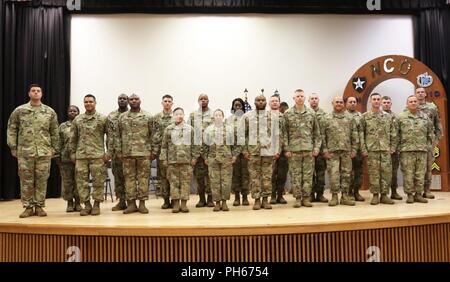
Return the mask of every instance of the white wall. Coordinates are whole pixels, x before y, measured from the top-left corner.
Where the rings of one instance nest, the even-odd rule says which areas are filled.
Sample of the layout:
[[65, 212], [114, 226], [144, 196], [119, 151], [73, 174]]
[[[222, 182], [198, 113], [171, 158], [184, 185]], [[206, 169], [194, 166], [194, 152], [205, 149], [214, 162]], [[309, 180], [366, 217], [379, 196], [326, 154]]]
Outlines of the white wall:
[[[362, 65], [373, 58], [388, 54], [398, 54], [413, 56], [413, 29], [411, 16], [345, 15], [276, 15], [254, 14], [224, 15], [185, 15], [120, 14], [116, 15], [74, 15], [72, 20], [71, 73], [71, 103], [82, 106], [82, 98], [87, 92], [97, 96], [99, 111], [106, 114], [116, 108], [116, 97], [120, 92], [140, 94], [143, 101], [142, 107], [152, 113], [160, 112], [160, 98], [164, 93], [174, 96], [176, 106], [182, 106], [188, 112], [197, 108], [197, 95], [202, 92], [209, 94], [211, 108], [223, 108], [228, 112], [233, 98], [242, 97], [244, 88], [249, 90], [249, 101], [253, 104], [254, 97], [264, 88], [267, 97], [277, 88], [283, 99], [292, 105], [291, 93], [298, 88], [304, 89], [307, 93], [316, 92], [320, 94], [322, 108], [331, 110], [330, 102], [333, 96], [341, 95], [349, 78]], [[391, 83], [382, 90], [397, 94], [394, 98], [394, 105], [402, 103], [412, 88], [404, 83]]]

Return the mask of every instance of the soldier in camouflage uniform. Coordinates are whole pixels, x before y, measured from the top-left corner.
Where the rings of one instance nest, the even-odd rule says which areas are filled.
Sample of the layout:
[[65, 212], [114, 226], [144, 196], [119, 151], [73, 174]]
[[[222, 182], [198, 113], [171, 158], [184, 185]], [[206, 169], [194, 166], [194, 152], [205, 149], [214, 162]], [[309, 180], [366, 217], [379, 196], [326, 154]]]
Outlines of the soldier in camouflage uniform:
[[[255, 200], [253, 209], [258, 210], [262, 208], [267, 209], [273, 208], [268, 201], [268, 197], [271, 193], [271, 177], [273, 170], [274, 160], [278, 159], [281, 151], [279, 136], [279, 115], [265, 111], [266, 105], [266, 98], [261, 95], [255, 98], [255, 102], [256, 110], [248, 112], [244, 116], [246, 144], [243, 146], [242, 151], [245, 157], [248, 161], [248, 166], [250, 177], [250, 187], [252, 196]], [[263, 199], [261, 204], [261, 196]]]
[[[360, 195], [359, 191], [361, 187], [362, 183], [363, 171], [363, 157], [361, 152], [361, 148], [358, 148], [357, 154], [352, 160], [352, 172], [350, 180], [350, 191], [349, 193], [350, 199], [358, 201], [365, 201], [365, 199]], [[347, 111], [355, 120], [360, 140], [361, 139], [360, 120], [361, 116], [360, 112], [356, 111], [357, 101], [355, 97], [347, 97], [346, 104]], [[361, 140], [357, 143], [361, 145]]]
[[[288, 169], [289, 171], [288, 164], [288, 160], [284, 155], [282, 151], [279, 158], [275, 161], [274, 168], [272, 176], [272, 193], [271, 197], [270, 204], [287, 204], [287, 201], [283, 197], [284, 190], [287, 177]], [[269, 104], [272, 113], [279, 115], [280, 127], [280, 133], [283, 128], [283, 114], [279, 112], [280, 104], [280, 96], [277, 94], [275, 94], [270, 97]]]
[[162, 163], [159, 158], [161, 150], [162, 136], [163, 138], [164, 131], [173, 121], [173, 116], [172, 112], [173, 100], [172, 96], [168, 95], [163, 95], [161, 103], [163, 107], [163, 111], [155, 115], [153, 118], [154, 129], [152, 145], [152, 158], [156, 158], [157, 162], [157, 175], [160, 181], [157, 185], [157, 191], [159, 191], [164, 200], [164, 204], [160, 207], [163, 209], [167, 209], [172, 207], [170, 200], [170, 188], [169, 183], [167, 177], [167, 167], [162, 166]]
[[208, 168], [213, 200], [215, 204], [213, 211], [229, 211], [226, 201], [230, 199], [232, 172], [232, 166], [240, 152], [236, 148], [234, 145], [234, 129], [223, 122], [224, 116], [223, 111], [219, 109], [213, 112], [214, 123], [206, 128], [205, 133], [205, 153], [204, 151], [205, 163], [208, 167]]
[[[160, 159], [165, 167], [167, 167], [167, 176], [170, 186], [170, 197], [173, 203], [172, 212], [177, 214], [180, 210], [185, 213], [189, 211], [186, 204], [189, 198], [190, 186], [190, 182], [192, 174], [192, 170], [200, 156], [201, 149], [201, 145], [195, 145], [194, 140], [194, 129], [188, 124], [184, 122], [184, 110], [181, 108], [176, 108], [173, 113], [174, 117], [174, 122], [165, 129], [162, 141]], [[180, 205], [181, 198], [181, 207]]]
[[342, 192], [340, 204], [352, 206], [356, 204], [349, 196], [350, 178], [352, 166], [352, 158], [356, 157], [356, 152], [358, 148], [359, 136], [356, 127], [356, 122], [354, 118], [345, 111], [344, 101], [342, 97], [335, 97], [332, 102], [333, 108], [333, 112], [324, 116], [321, 123], [321, 128], [323, 144], [322, 148], [324, 157], [327, 161], [328, 174], [330, 178], [330, 189], [332, 194], [332, 198], [329, 203], [329, 206], [335, 206], [339, 204], [338, 197], [338, 193]]
[[26, 218], [34, 215], [41, 216], [47, 215], [44, 210], [47, 185], [47, 181], [50, 173], [51, 158], [59, 153], [59, 140], [57, 115], [53, 109], [41, 103], [42, 93], [42, 89], [39, 85], [31, 84], [28, 94], [30, 99], [29, 103], [17, 107], [12, 113], [8, 121], [7, 136], [7, 143], [11, 151], [12, 156], [18, 159], [18, 170], [20, 181], [21, 201], [25, 210], [20, 214], [20, 218]]
[[[400, 160], [400, 155], [398, 151], [397, 150], [397, 146], [395, 146], [395, 152], [391, 154], [392, 168], [391, 191], [391, 199], [396, 200], [402, 200], [402, 198], [397, 192], [398, 187], [397, 174], [399, 168]], [[388, 113], [391, 117], [395, 130], [396, 134], [398, 131], [398, 126], [397, 117], [395, 113], [391, 111], [392, 103], [391, 98], [388, 96], [383, 96], [382, 99], [382, 107], [384, 112]]]
[[69, 146], [71, 125], [75, 117], [79, 115], [79, 107], [72, 105], [68, 109], [68, 116], [69, 120], [63, 123], [59, 127], [59, 138], [60, 158], [57, 160], [59, 165], [62, 182], [63, 185], [62, 194], [64, 200], [67, 201], [67, 205], [66, 212], [81, 211], [81, 207], [78, 192], [76, 188], [75, 173], [75, 164], [71, 161], [70, 156]]
[[[138, 212], [144, 214], [149, 212], [145, 205], [145, 201], [148, 200], [149, 188], [150, 167], [151, 163], [151, 147], [153, 123], [151, 116], [146, 112], [140, 108], [141, 101], [139, 95], [133, 94], [129, 97], [130, 110], [120, 115], [118, 125], [117, 156], [122, 160], [126, 191], [127, 207], [122, 213], [127, 214]], [[136, 199], [139, 199], [139, 209], [136, 204]]]
[[[380, 202], [384, 204], [394, 204], [394, 201], [389, 198], [388, 195], [392, 177], [392, 172], [391, 155], [396, 151], [397, 137], [396, 128], [392, 121], [391, 116], [380, 109], [381, 105], [381, 95], [378, 93], [372, 93], [369, 98], [371, 102], [371, 110], [363, 113], [360, 120], [361, 140], [361, 148], [363, 156], [367, 158], [369, 181], [369, 188], [373, 196], [370, 205], [378, 205]], [[381, 192], [381, 200], [379, 195]]]
[[[93, 95], [89, 94], [84, 97], [85, 113], [78, 116], [73, 121], [71, 129], [71, 136], [69, 148], [72, 161], [75, 162], [75, 174], [80, 201], [86, 204], [80, 213], [81, 216], [96, 215], [100, 215], [100, 203], [103, 202], [103, 189], [106, 178], [106, 171], [105, 162], [110, 161], [110, 156], [108, 152], [112, 145], [109, 138], [107, 149], [105, 153], [105, 137], [108, 133], [107, 126], [107, 118], [96, 111], [96, 100]], [[89, 175], [92, 175], [92, 197], [94, 200], [94, 206], [91, 205], [90, 198]]]
[[432, 125], [434, 135], [434, 139], [431, 145], [428, 150], [427, 159], [427, 165], [424, 183], [424, 197], [430, 199], [435, 199], [434, 195], [430, 191], [431, 184], [432, 178], [432, 173], [431, 169], [433, 164], [435, 160], [434, 153], [434, 149], [437, 145], [442, 137], [443, 133], [442, 126], [440, 119], [440, 116], [438, 108], [433, 102], [426, 102], [426, 98], [427, 94], [424, 88], [421, 87], [416, 89], [416, 95], [419, 104], [418, 108], [421, 112], [426, 114], [430, 120]]
[[[235, 195], [235, 199], [232, 206], [239, 206], [241, 203], [240, 199], [240, 195], [242, 195], [242, 205], [247, 206], [249, 205], [248, 199], [249, 187], [249, 179], [248, 164], [247, 160], [241, 152], [236, 158], [236, 160], [233, 164], [232, 183], [232, 190]], [[245, 129], [243, 116], [245, 112], [245, 108], [244, 101], [240, 98], [235, 98], [232, 103], [232, 107], [231, 111], [232, 115], [227, 119], [227, 125], [232, 127], [234, 129], [235, 137], [234, 144], [237, 146], [241, 146], [245, 144]]]
[[[200, 109], [191, 113], [188, 120], [188, 124], [194, 128], [194, 139], [195, 145], [200, 145], [204, 146], [203, 139], [203, 133], [206, 128], [213, 122], [212, 111], [208, 108], [209, 101], [209, 97], [205, 94], [200, 94], [198, 100], [199, 105]], [[206, 207], [204, 206], [213, 207], [214, 205], [212, 199], [211, 191], [208, 174], [208, 167], [204, 164], [204, 159], [201, 155], [197, 161], [194, 170], [194, 175], [198, 185], [198, 192], [200, 200], [196, 205], [196, 207]], [[207, 200], [205, 200], [205, 192], [207, 195]]]
[[[322, 147], [319, 155], [315, 159], [315, 168], [313, 176], [312, 202], [317, 202], [328, 203], [328, 201], [323, 195], [324, 193], [325, 181], [326, 161], [323, 155]], [[320, 127], [322, 127], [322, 121], [326, 114], [324, 110], [319, 107], [319, 98], [318, 94], [312, 93], [309, 98], [309, 103], [311, 108], [315, 113]]]
[[314, 158], [318, 156], [322, 142], [319, 124], [313, 110], [306, 108], [304, 104], [305, 100], [305, 94], [303, 90], [297, 89], [294, 93], [293, 97], [296, 105], [285, 112], [284, 117], [283, 144], [286, 156], [289, 160], [289, 166], [292, 180], [293, 194], [296, 199], [294, 206], [297, 208], [301, 206], [312, 207], [310, 195], [311, 195], [314, 166]]
[[118, 109], [110, 113], [107, 118], [108, 122], [108, 135], [111, 140], [112, 144], [110, 153], [112, 160], [112, 172], [114, 176], [114, 187], [116, 198], [120, 201], [111, 209], [114, 211], [125, 210], [127, 207], [125, 199], [125, 183], [122, 162], [117, 156], [116, 151], [117, 144], [120, 137], [118, 135], [118, 120], [120, 115], [128, 110], [128, 96], [125, 94], [120, 94], [118, 97]]
[[424, 183], [427, 161], [427, 153], [434, 140], [434, 129], [432, 123], [429, 118], [418, 109], [418, 100], [413, 94], [407, 98], [407, 110], [398, 115], [398, 149], [400, 152], [401, 169], [403, 174], [404, 190], [407, 195], [407, 203], [415, 203], [413, 202], [427, 203], [428, 201], [421, 196], [424, 191]]

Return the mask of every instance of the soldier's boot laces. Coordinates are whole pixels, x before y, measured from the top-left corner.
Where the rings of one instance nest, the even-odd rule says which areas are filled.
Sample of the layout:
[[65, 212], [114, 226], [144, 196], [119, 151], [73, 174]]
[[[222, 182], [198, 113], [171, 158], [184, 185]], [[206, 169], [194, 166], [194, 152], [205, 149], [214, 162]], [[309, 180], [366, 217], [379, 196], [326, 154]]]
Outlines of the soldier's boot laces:
[[338, 204], [338, 194], [336, 193], [332, 193], [332, 197], [329, 203], [329, 206], [337, 206]]
[[21, 218], [26, 218], [34, 215], [35, 214], [33, 208], [31, 207], [29, 207], [25, 209], [19, 216]]
[[136, 201], [134, 200], [127, 200], [127, 207], [123, 212], [123, 214], [129, 214], [134, 213], [138, 211], [138, 209], [136, 205]]
[[181, 212], [186, 213], [190, 212], [189, 211], [189, 209], [187, 207], [187, 200], [181, 200], [181, 206], [180, 208]]
[[243, 206], [247, 206], [249, 205], [248, 196], [246, 195], [242, 195], [242, 204]]
[[85, 201], [85, 207], [81, 210], [80, 215], [81, 216], [85, 216], [90, 215], [92, 210], [92, 206], [90, 202], [91, 201], [87, 201], [86, 203]]
[[272, 209], [272, 207], [269, 203], [268, 201], [268, 197], [263, 197], [262, 205], [261, 207], [265, 209]]
[[240, 204], [240, 194], [239, 192], [235, 192], [235, 199], [233, 203], [233, 206], [239, 206]]
[[380, 202], [379, 195], [377, 192], [375, 195], [374, 193], [372, 199], [370, 203], [372, 205], [378, 205]]
[[410, 204], [414, 203], [414, 198], [413, 194], [408, 194], [407, 197], [406, 203]]
[[139, 213], [144, 214], [148, 214], [149, 212], [150, 211], [146, 208], [145, 204], [145, 200], [140, 200], [139, 203], [139, 207], [138, 209]]
[[79, 199], [75, 199], [75, 206], [74, 208], [76, 212], [80, 212], [82, 209], [80, 202], [80, 201]]
[[297, 197], [293, 206], [295, 208], [300, 208], [301, 206], [301, 197], [298, 197], [298, 199]]
[[287, 204], [287, 202], [284, 198], [282, 193], [280, 191], [277, 196], [276, 202], [280, 204]]
[[311, 202], [309, 195], [308, 197], [304, 197], [302, 201], [302, 206], [309, 207], [313, 207], [312, 203]]
[[381, 194], [381, 197], [380, 202], [383, 204], [387, 204], [391, 205], [395, 203], [392, 199], [391, 199], [385, 194]]
[[277, 203], [276, 198], [276, 193], [272, 193], [271, 195], [270, 204], [276, 204]]
[[199, 193], [199, 201], [196, 205], [197, 208], [205, 207], [206, 205], [205, 193]]
[[340, 205], [341, 204], [342, 205], [353, 206], [355, 205], [355, 201], [350, 199], [350, 198], [347, 193], [343, 193], [341, 197]]
[[402, 200], [402, 197], [397, 193], [397, 189], [396, 188], [392, 188], [391, 197], [391, 199], [396, 200]]
[[257, 198], [257, 200], [256, 198], [253, 206], [253, 210], [260, 210], [261, 208], [261, 203], [260, 198]]
[[208, 195], [207, 198], [207, 206], [210, 207], [214, 207], [214, 204], [212, 199], [212, 195]]
[[69, 212], [74, 212], [74, 202], [73, 200], [69, 200], [68, 202], [67, 200], [67, 205], [66, 212], [71, 213]]
[[169, 198], [164, 198], [164, 202], [162, 206], [161, 205], [161, 209], [169, 209], [170, 207], [170, 202]]
[[92, 216], [100, 215], [100, 203], [99, 201], [95, 201], [91, 213]]
[[428, 199], [427, 201], [425, 198], [423, 198], [421, 194], [417, 193], [416, 193], [414, 197], [414, 202], [423, 203], [428, 203]]
[[222, 210], [223, 211], [229, 211], [229, 209], [225, 200], [223, 200], [222, 203], [222, 208], [221, 206]]
[[180, 201], [179, 199], [177, 200], [173, 200], [172, 214], [173, 213], [178, 213], [180, 210]]
[[118, 203], [112, 208], [112, 211], [116, 211], [125, 210], [127, 207], [127, 203], [126, 205], [125, 199], [121, 198], [120, 198]]
[[213, 211], [216, 212], [220, 211], [221, 209], [220, 201], [216, 201], [215, 207], [214, 207]]
[[48, 215], [47, 214], [42, 207], [38, 206], [36, 206], [35, 209], [35, 215], [40, 217], [44, 217]]

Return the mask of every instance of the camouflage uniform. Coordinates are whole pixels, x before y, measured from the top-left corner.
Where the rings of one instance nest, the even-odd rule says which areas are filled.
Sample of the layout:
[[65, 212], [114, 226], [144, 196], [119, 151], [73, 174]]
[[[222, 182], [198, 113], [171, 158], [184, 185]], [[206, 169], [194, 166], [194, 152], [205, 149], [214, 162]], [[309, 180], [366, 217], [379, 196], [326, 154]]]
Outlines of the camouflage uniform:
[[356, 153], [358, 147], [359, 137], [355, 121], [347, 112], [339, 113], [334, 112], [325, 116], [322, 121], [322, 128], [321, 128], [323, 139], [323, 153], [328, 153], [332, 154], [331, 158], [327, 160], [327, 167], [330, 180], [330, 189], [333, 194], [336, 194], [340, 192], [344, 195], [349, 193], [351, 169], [352, 169], [351, 152]]
[[[313, 187], [312, 189], [313, 193], [317, 193], [319, 195], [324, 193], [325, 181], [325, 172], [327, 168], [326, 161], [323, 155], [323, 144], [320, 151], [320, 153], [315, 159], [315, 170], [313, 176]], [[322, 109], [321, 108], [317, 108], [317, 110], [314, 110], [317, 119], [319, 124], [319, 127], [322, 128], [323, 124], [323, 120], [326, 116], [326, 112]]]
[[130, 110], [120, 115], [118, 123], [118, 137], [117, 156], [122, 157], [127, 201], [132, 201], [137, 199], [141, 201], [148, 200], [150, 169], [150, 164], [152, 129], [153, 125], [151, 116], [146, 112], [142, 110], [138, 112], [133, 112]]
[[[90, 200], [89, 174], [92, 178], [92, 198], [98, 202], [103, 202], [103, 193], [104, 183], [106, 179], [106, 168], [103, 159], [105, 152], [105, 135], [107, 135], [107, 118], [96, 111], [94, 114], [81, 114], [74, 119], [71, 129], [71, 136], [69, 148], [71, 155], [76, 159], [75, 170], [75, 174], [80, 201], [85, 203]], [[108, 150], [112, 147], [109, 139], [108, 146]]]
[[[418, 109], [423, 113], [427, 115], [430, 120], [433, 132], [434, 137], [433, 144], [439, 142], [442, 137], [443, 133], [442, 126], [440, 119], [440, 115], [437, 106], [431, 102], [427, 102], [423, 104], [419, 104]], [[434, 149], [431, 144], [427, 152], [427, 164], [425, 177], [424, 184], [424, 188], [425, 192], [430, 191], [431, 182], [432, 178], [432, 173], [431, 168], [435, 160], [434, 153]]]
[[51, 157], [59, 152], [59, 141], [57, 116], [54, 110], [48, 106], [43, 104], [37, 107], [33, 107], [29, 102], [16, 108], [12, 113], [8, 121], [7, 136], [7, 143], [12, 152], [16, 154], [18, 161], [18, 170], [21, 187], [21, 201], [24, 208], [40, 207], [44, 207], [47, 187], [47, 181], [50, 173]]
[[213, 124], [205, 129], [205, 150], [204, 155], [208, 162], [208, 168], [213, 200], [214, 202], [230, 200], [232, 169], [232, 158], [238, 154], [233, 145], [234, 141], [234, 129], [224, 124], [220, 127]]
[[[392, 171], [391, 188], [391, 192], [393, 193], [397, 191], [398, 185], [397, 173], [399, 168], [400, 162], [400, 155], [398, 151], [397, 150], [397, 143], [395, 146], [395, 150], [396, 150], [392, 155], [391, 153]], [[398, 133], [398, 125], [397, 116], [394, 112], [390, 111], [384, 111], [387, 113], [391, 116], [392, 122], [395, 128], [395, 132]], [[395, 141], [398, 142], [398, 141], [399, 140]]]
[[158, 182], [156, 189], [161, 195], [164, 199], [168, 199], [170, 195], [170, 188], [169, 183], [167, 177], [167, 168], [163, 166], [159, 158], [161, 151], [161, 145], [164, 131], [172, 122], [172, 112], [167, 113], [163, 112], [160, 112], [153, 117], [153, 124], [154, 126], [153, 131], [154, 131], [152, 143], [152, 153], [156, 156], [157, 160], [157, 175], [160, 180], [160, 185]]
[[248, 167], [250, 178], [250, 188], [253, 199], [265, 198], [271, 195], [271, 177], [273, 170], [274, 160], [273, 156], [278, 153], [281, 153], [281, 147], [279, 138], [279, 126], [280, 122], [278, 114], [272, 113], [264, 110], [260, 111], [256, 110], [247, 113], [243, 116], [244, 120], [245, 128], [246, 144], [242, 147], [242, 152], [249, 155]]
[[75, 164], [71, 161], [70, 156], [69, 146], [71, 125], [72, 125], [72, 121], [66, 121], [59, 126], [59, 134], [60, 162], [60, 172], [62, 180], [63, 187], [62, 192], [62, 196], [65, 201], [70, 201], [74, 200], [79, 201], [79, 197], [78, 192], [76, 188], [75, 175]]
[[[352, 160], [352, 171], [350, 179], [350, 189], [349, 194], [352, 199], [356, 193], [358, 193], [360, 189], [362, 184], [363, 170], [363, 157], [361, 153], [361, 149], [359, 146], [356, 156]], [[361, 113], [357, 111], [352, 112], [350, 111], [346, 111], [355, 119], [357, 130], [359, 135], [359, 139], [358, 144], [361, 144], [361, 132], [360, 125]]]
[[[275, 198], [275, 194], [280, 196], [283, 194], [289, 168], [288, 164], [288, 160], [282, 151], [279, 158], [275, 161], [272, 176], [272, 198]], [[279, 122], [280, 128], [279, 132], [280, 136], [278, 138], [282, 139], [282, 130], [284, 130], [283, 119], [283, 115], [280, 111], [279, 116]]]
[[426, 115], [419, 112], [415, 115], [408, 111], [404, 111], [398, 115], [398, 150], [400, 154], [401, 169], [403, 174], [404, 189], [405, 193], [409, 195], [413, 193], [422, 194], [424, 190], [424, 182], [426, 170], [427, 153], [434, 139], [434, 134], [432, 124]]
[[392, 174], [391, 151], [395, 151], [397, 143], [397, 135], [395, 126], [390, 115], [382, 111], [376, 112], [369, 111], [362, 114], [360, 121], [361, 139], [361, 146], [362, 153], [367, 153], [368, 157], [367, 161], [369, 178], [369, 189], [372, 194], [380, 194], [385, 195], [389, 193], [389, 189], [391, 185]]
[[194, 137], [194, 129], [188, 124], [184, 123], [178, 124], [172, 123], [165, 129], [162, 141], [160, 159], [163, 163], [167, 164], [167, 176], [170, 186], [170, 198], [173, 200], [189, 200], [190, 184], [192, 173], [191, 161], [199, 159], [200, 155], [200, 145], [195, 145], [193, 141]]
[[283, 145], [286, 152], [292, 152], [292, 156], [289, 160], [289, 166], [292, 179], [293, 194], [295, 198], [309, 199], [312, 188], [312, 182], [314, 167], [314, 158], [312, 155], [313, 150], [319, 151], [322, 143], [322, 139], [318, 122], [314, 111], [305, 107], [301, 111], [294, 106], [285, 112], [284, 115]]
[[118, 124], [119, 116], [123, 113], [116, 110], [109, 114], [107, 118], [108, 122], [108, 135], [111, 140], [111, 144], [112, 144], [110, 153], [111, 155], [112, 172], [114, 176], [114, 186], [115, 194], [117, 199], [125, 199], [125, 182], [122, 162], [117, 156], [116, 147], [117, 149], [117, 143], [119, 138], [118, 131]]

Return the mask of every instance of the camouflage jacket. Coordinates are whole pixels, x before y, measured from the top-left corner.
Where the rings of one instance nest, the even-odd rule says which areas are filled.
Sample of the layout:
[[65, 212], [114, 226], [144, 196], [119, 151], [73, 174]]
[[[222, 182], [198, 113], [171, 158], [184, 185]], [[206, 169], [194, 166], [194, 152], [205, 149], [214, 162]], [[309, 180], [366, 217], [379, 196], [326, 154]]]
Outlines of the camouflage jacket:
[[[95, 114], [89, 115], [85, 113], [77, 116], [72, 123], [70, 143], [69, 148], [71, 155], [75, 154], [75, 159], [95, 159], [102, 158], [105, 154], [105, 137], [108, 133], [107, 126], [107, 118], [98, 112], [93, 113]], [[111, 148], [112, 143], [110, 138], [108, 140], [108, 144], [107, 149]]]
[[71, 131], [72, 121], [66, 121], [59, 126], [59, 140], [60, 158], [61, 162], [69, 162], [71, 161], [70, 156], [70, 152], [69, 148], [70, 138]]
[[235, 151], [238, 150], [242, 150], [244, 145], [246, 144], [245, 133], [245, 122], [244, 115], [239, 116], [234, 114], [226, 118], [226, 122], [227, 126], [232, 127], [234, 136], [233, 144], [235, 147]]
[[415, 115], [407, 111], [398, 114], [398, 145], [397, 147], [399, 152], [418, 151], [427, 151], [431, 146], [434, 136], [432, 124], [428, 117], [424, 113], [419, 112]]
[[443, 135], [443, 131], [438, 108], [435, 103], [429, 102], [427, 102], [423, 104], [419, 104], [419, 110], [427, 115], [431, 122], [433, 130], [434, 138], [433, 142], [437, 142], [441, 139]]
[[234, 142], [235, 136], [234, 131], [232, 127], [228, 126], [225, 123], [221, 126], [217, 126], [213, 124], [209, 126], [205, 129], [204, 137], [206, 146], [205, 147], [204, 158], [210, 160], [214, 160], [221, 163], [231, 162], [232, 157], [238, 155], [239, 150], [235, 150]]
[[[206, 111], [198, 110], [191, 113], [190, 114], [189, 118], [187, 123], [193, 127], [194, 131], [194, 144], [197, 145], [204, 145], [203, 134], [204, 130], [210, 125], [212, 124], [214, 120], [213, 115], [213, 111], [212, 111], [208, 108]], [[205, 147], [204, 146], [201, 146], [201, 154], [202, 156], [205, 149]]]
[[150, 157], [151, 153], [151, 147], [153, 123], [151, 116], [143, 110], [136, 112], [131, 112], [130, 110], [120, 115], [118, 122], [118, 126], [117, 155], [123, 157]]
[[178, 124], [172, 123], [165, 129], [162, 141], [160, 159], [161, 161], [165, 161], [169, 164], [190, 164], [192, 160], [196, 160], [200, 155], [200, 151], [201, 145], [194, 145], [194, 129], [190, 125], [186, 123]]
[[46, 105], [42, 104], [38, 107], [33, 107], [29, 102], [16, 108], [12, 113], [8, 121], [7, 134], [7, 143], [12, 152], [16, 152], [17, 157], [34, 157], [51, 156], [59, 153], [59, 139], [57, 115], [53, 109]]
[[124, 113], [118, 111], [116, 110], [112, 112], [107, 116], [107, 123], [108, 137], [111, 143], [111, 147], [109, 153], [113, 156], [117, 155], [116, 154], [116, 148], [117, 150], [119, 136], [118, 131], [118, 124], [119, 116]]
[[360, 120], [360, 128], [362, 136], [361, 143], [361, 151], [366, 153], [369, 152], [378, 152], [382, 151], [389, 152], [393, 152], [396, 150], [397, 142], [397, 136], [396, 127], [394, 123], [391, 115], [382, 111], [377, 113], [370, 111], [363, 113]]
[[361, 152], [361, 145], [363, 137], [362, 135], [361, 128], [361, 118], [362, 114], [361, 113], [357, 111], [351, 112], [352, 111], [347, 111], [347, 113], [351, 115], [355, 120], [355, 122], [358, 134], [358, 139], [359, 137], [358, 144], [358, 152]]
[[153, 129], [152, 148], [152, 152], [155, 156], [159, 156], [161, 152], [161, 145], [164, 132], [165, 129], [172, 123], [173, 123], [173, 116], [172, 112], [167, 113], [161, 112], [160, 112], [153, 117]]
[[257, 156], [273, 156], [281, 153], [280, 126], [280, 118], [279, 114], [270, 112], [265, 110], [261, 111], [254, 110], [244, 114], [245, 137], [245, 145], [241, 147], [241, 152]]
[[[327, 114], [323, 109], [319, 108], [316, 109], [318, 110], [312, 109], [314, 112], [316, 116], [317, 120], [319, 124], [319, 125], [320, 130], [323, 126], [323, 120], [326, 118]], [[321, 136], [322, 140], [321, 152], [322, 150], [323, 152], [323, 145], [324, 139], [323, 141], [323, 136]]]
[[322, 138], [319, 124], [314, 111], [305, 107], [301, 111], [294, 106], [284, 113], [284, 121], [283, 140], [284, 150], [294, 152], [320, 150], [322, 143]]
[[356, 153], [358, 147], [359, 137], [358, 132], [356, 128], [356, 122], [354, 118], [345, 112], [339, 114], [339, 113], [332, 112], [332, 113], [326, 115], [322, 120], [322, 125], [321, 130], [323, 138], [323, 153], [341, 151], [353, 152]]

